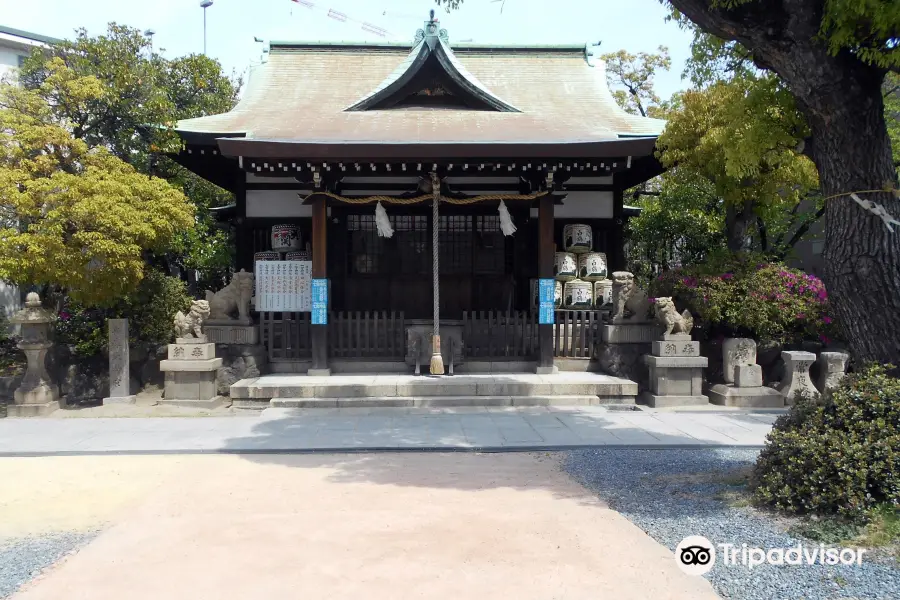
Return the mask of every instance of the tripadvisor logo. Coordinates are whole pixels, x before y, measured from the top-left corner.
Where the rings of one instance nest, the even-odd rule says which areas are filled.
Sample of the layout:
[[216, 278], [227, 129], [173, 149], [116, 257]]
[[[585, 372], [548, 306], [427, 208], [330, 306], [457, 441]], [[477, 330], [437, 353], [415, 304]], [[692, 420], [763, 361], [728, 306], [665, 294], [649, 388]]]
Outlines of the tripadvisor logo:
[[764, 549], [729, 543], [722, 543], [715, 545], [703, 536], [689, 536], [679, 543], [675, 551], [676, 562], [681, 570], [690, 575], [702, 575], [710, 571], [716, 563], [717, 553], [725, 566], [742, 565], [750, 570], [764, 564], [777, 565], [861, 565], [866, 548], [842, 548], [826, 547], [823, 543], [816, 546], [805, 546], [799, 543], [793, 547]]

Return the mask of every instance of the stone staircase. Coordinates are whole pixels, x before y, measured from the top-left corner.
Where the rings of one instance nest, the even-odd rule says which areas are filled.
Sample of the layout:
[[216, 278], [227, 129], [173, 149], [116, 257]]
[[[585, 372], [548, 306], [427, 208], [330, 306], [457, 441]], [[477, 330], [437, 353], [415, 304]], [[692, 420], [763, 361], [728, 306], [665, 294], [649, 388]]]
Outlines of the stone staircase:
[[237, 381], [229, 390], [234, 407], [244, 408], [289, 407], [293, 408], [378, 407], [457, 407], [546, 406], [550, 405], [571, 406], [603, 405], [613, 407], [634, 407], [639, 385], [629, 380], [591, 372], [562, 372], [555, 375], [539, 375], [527, 373], [503, 373], [467, 374], [437, 377], [400, 374], [366, 375], [334, 375], [330, 377], [278, 374]]

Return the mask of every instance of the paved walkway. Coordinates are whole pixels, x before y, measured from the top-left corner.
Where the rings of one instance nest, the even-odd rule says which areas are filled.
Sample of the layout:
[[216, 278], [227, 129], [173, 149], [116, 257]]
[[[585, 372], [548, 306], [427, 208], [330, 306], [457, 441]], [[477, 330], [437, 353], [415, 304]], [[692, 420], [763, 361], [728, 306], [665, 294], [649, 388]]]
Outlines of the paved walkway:
[[777, 415], [769, 413], [746, 413], [615, 411], [600, 407], [537, 407], [529, 408], [477, 408], [267, 409], [259, 416], [236, 417], [79, 419], [0, 419], [0, 456], [129, 453], [276, 452], [394, 450], [525, 450], [599, 446], [658, 447], [760, 447]]
[[[338, 600], [462, 599], [497, 600], [596, 600], [715, 600], [719, 598], [705, 578], [682, 574], [672, 553], [560, 471], [554, 457], [525, 453], [497, 454], [382, 454], [0, 458], [0, 481], [16, 482], [0, 488], [0, 515], [25, 515], [30, 526], [10, 532], [16, 535], [89, 528], [104, 529], [97, 538], [15, 594], [11, 600], [243, 600], [304, 598]], [[0, 518], [0, 543], [10, 521]]]

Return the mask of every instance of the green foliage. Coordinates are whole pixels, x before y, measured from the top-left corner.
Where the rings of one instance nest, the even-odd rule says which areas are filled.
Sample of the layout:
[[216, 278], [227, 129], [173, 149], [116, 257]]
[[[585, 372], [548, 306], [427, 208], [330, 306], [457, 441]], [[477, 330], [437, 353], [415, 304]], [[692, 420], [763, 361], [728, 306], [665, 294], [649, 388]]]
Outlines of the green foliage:
[[[230, 266], [227, 235], [215, 229], [209, 209], [233, 203], [232, 194], [201, 178], [161, 154], [180, 150], [181, 141], [172, 128], [177, 120], [227, 112], [236, 102], [242, 82], [240, 78], [224, 76], [220, 63], [204, 55], [190, 55], [169, 60], [153, 53], [150, 40], [135, 29], [111, 23], [105, 35], [90, 38], [85, 30], [77, 30], [75, 39], [55, 45], [47, 53], [37, 52], [27, 59], [20, 73], [22, 83], [45, 100], [54, 121], [67, 124], [74, 138], [84, 141], [89, 147], [102, 146], [143, 173], [162, 178], [183, 191], [195, 207], [196, 226], [179, 234], [177, 242], [166, 249], [154, 249], [154, 254], [171, 268], [197, 269], [206, 274], [217, 274]], [[60, 77], [61, 72], [67, 80], [90, 83], [94, 86], [85, 100], [75, 87], [48, 86], [48, 81]]]
[[835, 391], [819, 403], [802, 400], [776, 422], [759, 457], [751, 482], [755, 500], [760, 504], [793, 513], [838, 514], [851, 518], [862, 517], [866, 511], [883, 504], [897, 506], [900, 501], [900, 379], [889, 376], [884, 366], [870, 366], [861, 372], [849, 375]]
[[900, 5], [894, 0], [826, 0], [820, 33], [826, 38], [830, 52], [835, 55], [848, 50], [864, 62], [885, 68], [900, 70], [900, 45], [898, 41], [900, 35]]
[[68, 69], [59, 57], [48, 62], [49, 73], [38, 91], [0, 85], [0, 239], [0, 278], [22, 286], [50, 284], [67, 290], [74, 299], [91, 304], [110, 303], [134, 290], [143, 275], [144, 251], [164, 252], [176, 245], [179, 236], [193, 224], [193, 211], [182, 193], [163, 180], [143, 175], [102, 147], [93, 147], [72, 135], [47, 98], [66, 98], [71, 110], [78, 105], [89, 106], [103, 91], [96, 78], [79, 76]]
[[660, 46], [657, 53], [653, 54], [644, 52], [632, 55], [624, 50], [602, 55], [602, 60], [606, 62], [607, 79], [618, 103], [627, 112], [644, 116], [657, 116], [662, 102], [653, 89], [653, 78], [658, 70], [668, 71], [672, 65], [668, 50], [665, 46]]
[[665, 174], [660, 180], [658, 195], [639, 194], [635, 203], [642, 208], [641, 214], [628, 220], [629, 258], [631, 262], [630, 268], [640, 279], [645, 280], [661, 272], [682, 264], [694, 264], [704, 261], [710, 253], [725, 248], [724, 215], [712, 184], [703, 178], [686, 176], [679, 169]]
[[86, 305], [72, 300], [67, 301], [59, 313], [55, 331], [56, 339], [61, 343], [71, 345], [77, 355], [85, 357], [97, 356], [106, 351], [108, 339], [106, 324], [109, 318], [129, 318], [130, 347], [151, 349], [171, 342], [173, 331], [172, 318], [176, 311], [185, 311], [189, 308], [191, 299], [187, 293], [185, 284], [179, 279], [167, 276], [155, 270], [148, 270], [137, 289], [111, 307], [104, 308]]
[[792, 206], [818, 185], [816, 168], [810, 160], [797, 152], [798, 145], [808, 134], [808, 129], [789, 92], [783, 88], [774, 76], [756, 79], [738, 78], [728, 82], [720, 82], [702, 90], [689, 90], [682, 95], [683, 109], [669, 114], [667, 126], [659, 141], [660, 156], [665, 166], [689, 170], [707, 179], [715, 185], [716, 191], [726, 202], [735, 206], [742, 206], [749, 201], [754, 204]]
[[886, 77], [884, 84], [885, 119], [892, 146], [894, 165], [900, 171], [900, 74], [892, 73]]
[[842, 335], [830, 312], [825, 286], [817, 277], [777, 264], [768, 264], [762, 256], [747, 254], [736, 255], [712, 254], [705, 264], [665, 272], [651, 283], [651, 296], [673, 296], [680, 307], [684, 306], [698, 316], [709, 333], [732, 337], [750, 337], [761, 340], [772, 340], [794, 345], [804, 340], [818, 340], [828, 343]]
[[851, 540], [859, 535], [864, 528], [858, 519], [849, 520], [844, 518], [827, 518], [825, 519], [806, 520], [791, 527], [788, 532], [793, 535], [803, 537], [815, 541], [827, 544], [837, 544]]

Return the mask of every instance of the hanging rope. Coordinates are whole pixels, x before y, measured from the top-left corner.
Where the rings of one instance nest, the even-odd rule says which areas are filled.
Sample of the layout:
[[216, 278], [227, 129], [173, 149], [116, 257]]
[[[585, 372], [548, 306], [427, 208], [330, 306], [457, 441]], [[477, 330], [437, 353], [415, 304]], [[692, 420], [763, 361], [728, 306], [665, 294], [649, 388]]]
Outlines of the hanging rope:
[[[410, 198], [398, 198], [390, 196], [373, 196], [358, 198], [349, 198], [325, 191], [318, 191], [313, 194], [323, 195], [337, 201], [349, 204], [360, 205], [381, 202], [389, 204], [408, 205], [421, 203], [433, 198], [434, 194], [423, 195]], [[502, 194], [484, 195], [460, 199], [440, 197], [438, 201], [456, 205], [466, 205], [497, 200], [504, 201], [512, 201], [519, 200], [526, 201], [536, 199], [548, 194], [548, 190], [526, 195]]]
[[433, 344], [430, 373], [434, 375], [443, 374], [443, 365], [440, 350], [439, 323], [439, 223], [439, 204], [441, 197], [440, 179], [435, 171], [431, 173], [433, 199], [432, 216], [433, 269]]

